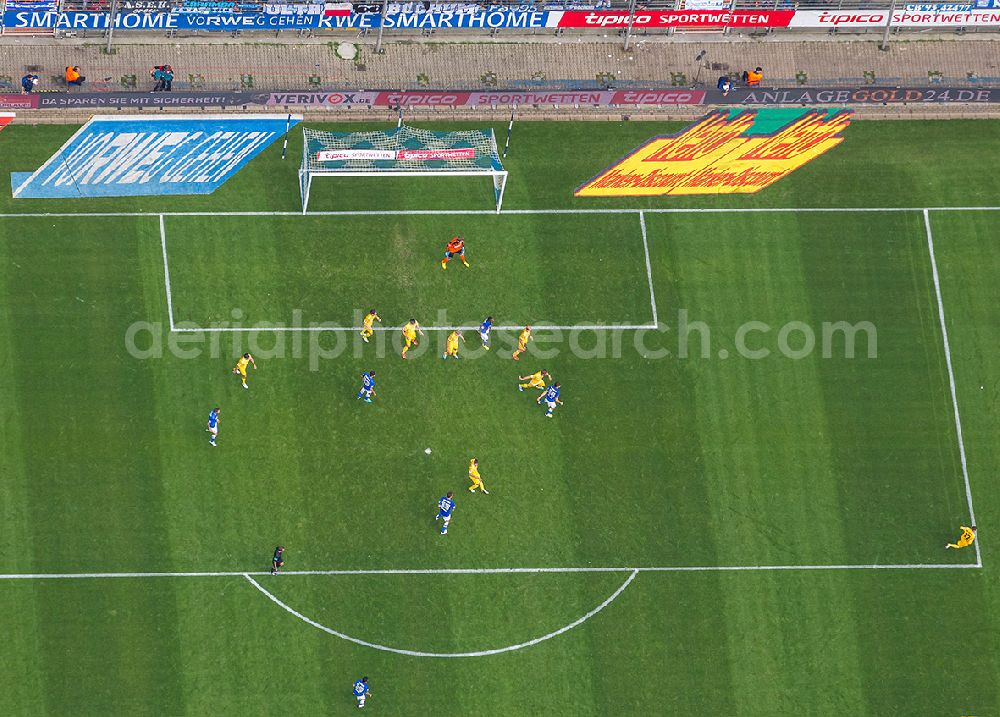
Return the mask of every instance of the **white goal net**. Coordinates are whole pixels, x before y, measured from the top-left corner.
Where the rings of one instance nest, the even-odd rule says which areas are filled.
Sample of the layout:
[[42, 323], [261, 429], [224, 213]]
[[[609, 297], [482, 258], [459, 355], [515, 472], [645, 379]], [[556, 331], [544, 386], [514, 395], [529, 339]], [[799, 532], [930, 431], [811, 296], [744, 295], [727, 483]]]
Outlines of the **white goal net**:
[[493, 182], [496, 210], [500, 212], [508, 172], [503, 169], [492, 129], [448, 132], [429, 131], [404, 125], [390, 130], [342, 133], [304, 128], [303, 156], [299, 176], [303, 214], [307, 211], [312, 180], [316, 176], [489, 176]]

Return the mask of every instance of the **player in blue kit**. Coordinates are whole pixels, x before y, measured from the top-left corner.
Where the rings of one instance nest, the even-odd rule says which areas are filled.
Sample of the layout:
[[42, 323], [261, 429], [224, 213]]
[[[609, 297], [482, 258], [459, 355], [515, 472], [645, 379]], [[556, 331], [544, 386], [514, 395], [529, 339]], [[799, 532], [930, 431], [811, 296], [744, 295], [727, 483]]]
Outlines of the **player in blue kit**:
[[559, 399], [560, 393], [560, 383], [554, 383], [546, 389], [544, 394], [537, 399], [537, 403], [541, 404], [544, 399], [547, 409], [545, 416], [551, 418], [556, 405], [563, 405], [563, 402]]
[[208, 419], [206, 431], [210, 433], [210, 445], [215, 447], [218, 433], [218, 427], [221, 409], [218, 407], [214, 407], [210, 413]]
[[368, 684], [368, 677], [365, 676], [355, 682], [353, 686], [353, 693], [357, 700], [359, 709], [364, 707], [366, 700], [370, 694]]
[[479, 331], [483, 347], [487, 350], [490, 350], [490, 335], [493, 324], [493, 320], [491, 316], [487, 316], [484, 321], [479, 327]]
[[448, 533], [448, 528], [455, 505], [452, 492], [448, 492], [446, 495], [441, 497], [438, 503], [439, 511], [434, 521], [443, 519], [443, 524], [440, 532], [442, 536]]
[[372, 397], [376, 396], [375, 387], [375, 371], [370, 371], [362, 374], [363, 385], [357, 396], [357, 399], [362, 399], [367, 403], [372, 403]]

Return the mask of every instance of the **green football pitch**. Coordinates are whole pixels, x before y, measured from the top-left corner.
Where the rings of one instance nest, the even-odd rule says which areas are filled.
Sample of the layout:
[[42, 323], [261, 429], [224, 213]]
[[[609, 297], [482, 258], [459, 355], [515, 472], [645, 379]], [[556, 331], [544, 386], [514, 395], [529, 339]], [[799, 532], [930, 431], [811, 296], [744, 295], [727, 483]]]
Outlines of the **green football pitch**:
[[[516, 126], [504, 213], [495, 215], [489, 179], [316, 179], [307, 216], [300, 216], [296, 164], [272, 147], [212, 196], [69, 200], [0, 200], [0, 586], [4, 715], [342, 714], [355, 709], [350, 684], [367, 674], [373, 694], [365, 710], [395, 715], [994, 715], [1000, 713], [999, 599], [991, 525], [1000, 497], [991, 484], [998, 471], [1000, 208], [1000, 124], [984, 121], [854, 123], [842, 145], [757, 195], [605, 200], [572, 198], [574, 187], [650, 137], [680, 125], [528, 123]], [[37, 168], [75, 128], [12, 126], [0, 133], [0, 174]], [[561, 384], [563, 404], [549, 421], [534, 389], [518, 392], [519, 376], [544, 368]], [[438, 262], [452, 234], [464, 234], [471, 268]], [[403, 361], [398, 327], [413, 316], [427, 334]], [[449, 490], [458, 502], [448, 535], [439, 535], [435, 502]], [[374, 307], [384, 320], [369, 344], [357, 334], [362, 314]], [[462, 359], [441, 361], [445, 335], [464, 327]], [[370, 406], [357, 400], [361, 372], [375, 370], [378, 395]], [[257, 358], [245, 391], [230, 369], [245, 350]], [[981, 538], [965, 551], [943, 548], [976, 519]], [[467, 465], [476, 456], [490, 495], [468, 493]], [[530, 323], [536, 338], [519, 362], [510, 361], [518, 330]], [[482, 349], [475, 328], [489, 314], [498, 325], [490, 352]], [[216, 449], [203, 428], [213, 405], [223, 410]], [[286, 546], [284, 574], [269, 575], [271, 551]]]

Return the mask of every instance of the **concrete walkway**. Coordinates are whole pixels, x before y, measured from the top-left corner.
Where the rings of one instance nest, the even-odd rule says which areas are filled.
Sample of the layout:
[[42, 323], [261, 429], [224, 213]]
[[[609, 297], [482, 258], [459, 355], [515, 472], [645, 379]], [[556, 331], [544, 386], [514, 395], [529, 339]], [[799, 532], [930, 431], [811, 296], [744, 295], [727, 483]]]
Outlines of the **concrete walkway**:
[[[640, 39], [625, 53], [620, 39], [565, 38], [520, 43], [478, 42], [385, 42], [383, 54], [374, 54], [371, 40], [350, 38], [358, 57], [342, 60], [330, 39], [276, 43], [161, 39], [136, 45], [131, 37], [115, 43], [116, 54], [105, 55], [100, 40], [0, 37], [0, 91], [19, 91], [19, 78], [31, 67], [41, 76], [41, 90], [57, 89], [65, 65], [80, 65], [91, 89], [151, 89], [150, 68], [155, 64], [172, 64], [176, 72], [175, 89], [463, 89], [569, 87], [584, 89], [606, 83], [688, 87], [697, 81], [714, 85], [717, 76], [761, 65], [768, 86], [897, 84], [1000, 85], [1000, 42], [986, 35], [952, 36], [939, 34], [930, 39], [894, 41], [887, 52], [879, 51], [876, 37], [866, 40], [789, 40], [701, 37]], [[703, 49], [706, 53], [700, 62], [695, 58]]]

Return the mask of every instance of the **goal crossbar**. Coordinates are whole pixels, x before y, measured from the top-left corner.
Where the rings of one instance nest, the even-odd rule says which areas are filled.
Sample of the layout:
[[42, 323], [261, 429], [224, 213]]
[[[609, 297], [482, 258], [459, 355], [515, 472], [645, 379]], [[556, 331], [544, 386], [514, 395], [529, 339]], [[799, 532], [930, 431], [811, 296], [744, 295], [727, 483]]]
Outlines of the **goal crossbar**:
[[492, 129], [449, 132], [437, 132], [402, 125], [392, 130], [346, 133], [328, 132], [303, 128], [304, 137], [302, 162], [299, 172], [299, 180], [303, 214], [307, 213], [313, 177], [323, 176], [364, 177], [380, 176], [429, 177], [484, 176], [492, 179], [497, 214], [501, 211], [508, 172], [502, 167]]

